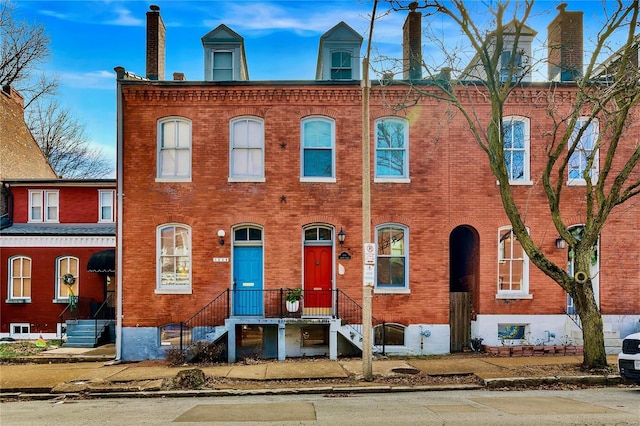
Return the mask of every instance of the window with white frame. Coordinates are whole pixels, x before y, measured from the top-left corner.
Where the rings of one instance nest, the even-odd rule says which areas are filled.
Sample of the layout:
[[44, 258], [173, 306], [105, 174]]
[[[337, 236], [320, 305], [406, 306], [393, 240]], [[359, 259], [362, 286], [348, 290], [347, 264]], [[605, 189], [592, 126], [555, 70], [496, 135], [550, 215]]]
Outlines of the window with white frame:
[[376, 242], [377, 247], [376, 270], [376, 289], [402, 290], [408, 289], [408, 236], [407, 228], [401, 225], [395, 224], [387, 224], [376, 227]]
[[567, 148], [571, 153], [568, 166], [568, 185], [585, 185], [587, 175], [592, 183], [596, 183], [598, 178], [598, 151], [596, 148], [598, 137], [598, 120], [589, 121], [586, 117], [577, 120]]
[[335, 124], [333, 120], [321, 117], [310, 117], [302, 120], [301, 139], [301, 154], [302, 158], [301, 165], [301, 176], [302, 180], [323, 180], [335, 178]]
[[115, 190], [99, 190], [99, 222], [114, 222]]
[[191, 231], [188, 226], [180, 224], [168, 224], [157, 227], [157, 283], [156, 292], [191, 292]]
[[63, 302], [68, 302], [70, 297], [79, 297], [79, 259], [72, 256], [61, 256], [56, 261], [56, 301]]
[[331, 80], [352, 80], [352, 55], [350, 51], [332, 51], [331, 54]]
[[401, 181], [408, 180], [409, 176], [408, 156], [409, 140], [408, 120], [393, 117], [379, 119], [375, 121], [376, 135], [376, 145], [375, 178], [379, 180], [389, 180], [400, 179]]
[[59, 221], [59, 190], [29, 190], [29, 222], [53, 222], [55, 223]]
[[264, 181], [264, 122], [260, 119], [249, 117], [236, 119], [231, 121], [230, 136], [230, 181], [245, 181], [260, 182]]
[[170, 117], [158, 121], [158, 149], [157, 176], [159, 180], [167, 180], [171, 181], [180, 180], [187, 180], [191, 178], [191, 122], [185, 118], [175, 117]]
[[8, 269], [9, 277], [8, 301], [15, 301], [26, 302], [31, 300], [31, 281], [32, 261], [29, 257], [23, 256], [17, 256], [9, 258], [9, 265]]
[[212, 76], [214, 81], [229, 81], [233, 80], [233, 51], [212, 51], [212, 68], [213, 72]]
[[505, 160], [505, 164], [509, 178], [510, 184], [522, 184], [531, 183], [530, 178], [530, 133], [529, 129], [530, 121], [527, 117], [510, 116], [503, 119], [503, 147]]
[[524, 68], [523, 67], [523, 61], [524, 51], [519, 51], [515, 53], [515, 56], [512, 62], [512, 54], [511, 50], [507, 51], [503, 51], [500, 58], [501, 62], [500, 75], [500, 82], [507, 82], [509, 78], [509, 75], [511, 75], [511, 81], [513, 82], [518, 80], [522, 76]]
[[528, 266], [529, 260], [521, 244], [514, 233], [511, 227], [503, 227], [499, 229], [498, 238], [498, 296], [505, 295], [509, 295], [528, 294]]
[[14, 338], [23, 339], [28, 339], [30, 336], [30, 323], [10, 323], [10, 337]]

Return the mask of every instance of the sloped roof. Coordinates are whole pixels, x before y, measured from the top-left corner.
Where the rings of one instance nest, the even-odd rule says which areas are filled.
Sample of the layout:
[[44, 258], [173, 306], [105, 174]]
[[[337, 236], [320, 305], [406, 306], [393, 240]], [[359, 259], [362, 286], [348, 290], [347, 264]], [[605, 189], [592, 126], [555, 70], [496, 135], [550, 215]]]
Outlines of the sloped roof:
[[23, 99], [20, 94], [11, 89], [7, 90], [2, 89], [0, 93], [0, 139], [0, 180], [30, 178], [44, 178], [57, 179], [56, 174], [36, 143], [24, 120]]

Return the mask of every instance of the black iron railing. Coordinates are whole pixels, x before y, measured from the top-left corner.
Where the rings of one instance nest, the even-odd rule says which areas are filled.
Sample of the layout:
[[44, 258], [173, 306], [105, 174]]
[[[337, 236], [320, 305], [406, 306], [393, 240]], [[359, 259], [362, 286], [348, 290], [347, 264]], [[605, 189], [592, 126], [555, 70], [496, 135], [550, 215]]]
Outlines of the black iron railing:
[[[339, 318], [346, 325], [352, 329], [353, 338], [362, 341], [362, 307], [345, 293], [341, 290], [304, 290], [298, 303], [287, 303], [288, 287], [279, 289], [257, 290], [250, 289], [234, 290], [225, 290], [214, 299], [185, 321], [180, 323], [178, 329], [179, 335], [172, 338], [179, 341], [179, 346], [181, 350], [191, 347], [195, 342], [203, 340], [216, 340], [225, 332], [218, 329], [225, 324], [225, 320], [231, 317], [296, 319], [294, 318]], [[383, 324], [374, 318], [372, 318], [372, 326]], [[379, 352], [383, 352], [384, 348], [374, 347]]]

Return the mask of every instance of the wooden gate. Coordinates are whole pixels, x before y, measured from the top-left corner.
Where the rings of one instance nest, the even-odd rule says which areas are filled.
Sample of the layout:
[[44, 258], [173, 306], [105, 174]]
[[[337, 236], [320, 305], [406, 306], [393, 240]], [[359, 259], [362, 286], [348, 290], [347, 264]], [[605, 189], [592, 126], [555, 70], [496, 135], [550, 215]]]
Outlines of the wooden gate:
[[471, 293], [467, 292], [450, 292], [450, 352], [461, 352], [464, 348], [469, 346], [469, 342], [471, 334]]

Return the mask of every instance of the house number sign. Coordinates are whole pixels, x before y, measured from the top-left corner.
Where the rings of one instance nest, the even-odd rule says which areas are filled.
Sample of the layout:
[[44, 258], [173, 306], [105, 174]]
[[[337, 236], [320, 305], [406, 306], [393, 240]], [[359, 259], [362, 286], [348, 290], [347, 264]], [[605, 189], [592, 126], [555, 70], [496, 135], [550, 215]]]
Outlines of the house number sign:
[[229, 262], [229, 258], [213, 258], [213, 262]]

